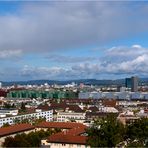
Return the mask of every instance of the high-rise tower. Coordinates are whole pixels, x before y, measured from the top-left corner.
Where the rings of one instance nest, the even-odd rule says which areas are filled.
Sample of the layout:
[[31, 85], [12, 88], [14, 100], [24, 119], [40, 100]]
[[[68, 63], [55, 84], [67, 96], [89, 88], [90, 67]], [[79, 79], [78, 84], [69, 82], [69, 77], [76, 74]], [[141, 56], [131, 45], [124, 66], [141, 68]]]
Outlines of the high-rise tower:
[[131, 88], [132, 93], [133, 92], [137, 92], [138, 90], [138, 77], [134, 76], [130, 78], [126, 78], [125, 80], [125, 84], [126, 88]]
[[131, 91], [133, 92], [137, 92], [138, 90], [138, 77], [133, 76], [132, 78], [131, 76]]

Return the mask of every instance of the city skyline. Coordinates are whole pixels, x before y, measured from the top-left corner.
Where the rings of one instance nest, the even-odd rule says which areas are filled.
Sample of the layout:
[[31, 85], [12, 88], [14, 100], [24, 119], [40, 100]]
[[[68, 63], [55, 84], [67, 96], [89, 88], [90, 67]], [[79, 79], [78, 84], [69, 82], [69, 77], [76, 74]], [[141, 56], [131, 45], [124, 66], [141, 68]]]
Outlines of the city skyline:
[[76, 1], [63, 2], [55, 1], [32, 2], [26, 1], [20, 2], [12, 1], [0, 2], [0, 62], [1, 66], [0, 75], [0, 81], [19, 81], [40, 79], [59, 80], [82, 79], [119, 79], [133, 76], [143, 77], [147, 77], [148, 71], [148, 45], [147, 41], [148, 31], [148, 22], [147, 18], [148, 14], [148, 2], [145, 1], [141, 2], [128, 1], [124, 2], [102, 2], [96, 1], [92, 2]]

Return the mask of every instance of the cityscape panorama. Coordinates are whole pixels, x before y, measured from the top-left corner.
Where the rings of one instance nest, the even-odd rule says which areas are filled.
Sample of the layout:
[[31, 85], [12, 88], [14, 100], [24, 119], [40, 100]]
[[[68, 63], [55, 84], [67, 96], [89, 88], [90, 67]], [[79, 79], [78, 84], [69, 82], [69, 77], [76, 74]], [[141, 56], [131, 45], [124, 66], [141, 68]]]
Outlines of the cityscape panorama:
[[71, 1], [47, 0], [2, 0], [0, 3], [0, 147], [4, 148], [8, 147], [12, 147], [67, 148], [97, 148], [101, 147], [124, 148], [144, 148], [148, 147], [148, 44], [147, 40], [148, 36], [148, 1], [116, 1], [112, 0], [106, 1], [95, 0], [95, 1], [88, 0], [84, 1], [76, 0]]

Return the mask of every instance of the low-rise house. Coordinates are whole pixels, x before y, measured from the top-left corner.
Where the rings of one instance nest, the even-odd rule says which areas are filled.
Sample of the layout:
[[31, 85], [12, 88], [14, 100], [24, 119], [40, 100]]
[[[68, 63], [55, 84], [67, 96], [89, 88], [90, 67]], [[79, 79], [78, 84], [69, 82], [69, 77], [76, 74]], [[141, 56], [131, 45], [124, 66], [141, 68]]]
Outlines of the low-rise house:
[[106, 107], [115, 107], [117, 105], [117, 101], [112, 99], [111, 100], [105, 99], [102, 101], [102, 105]]
[[61, 131], [65, 130], [68, 130], [73, 128], [82, 127], [86, 127], [86, 126], [80, 123], [70, 122], [41, 122], [41, 123], [36, 126], [36, 127], [38, 130], [43, 129], [53, 129], [57, 128], [63, 130]]
[[65, 112], [58, 112], [57, 115], [57, 121], [59, 122], [63, 122], [72, 121], [79, 122], [83, 123], [85, 120], [85, 113], [81, 112], [83, 113], [74, 112], [69, 111]]
[[119, 121], [125, 125], [128, 124], [135, 122], [135, 120], [139, 120], [137, 119], [141, 118], [135, 115], [134, 114], [134, 113], [130, 111], [126, 111], [126, 112], [119, 114], [119, 116], [117, 118]]
[[17, 124], [12, 126], [0, 128], [0, 148], [2, 145], [2, 143], [6, 140], [4, 139], [10, 136], [14, 137], [16, 134], [26, 133], [26, 134], [30, 132], [35, 130], [35, 127], [29, 124]]
[[[68, 129], [63, 131], [56, 134], [50, 136], [46, 139], [44, 139], [41, 141], [41, 145], [44, 146], [49, 146], [51, 148], [63, 148], [61, 147], [72, 148], [70, 147], [76, 148], [80, 147], [82, 148], [91, 147], [87, 145], [87, 136], [85, 135], [86, 131], [85, 131], [87, 127], [82, 124], [78, 123], [68, 123], [70, 122], [64, 123], [60, 123], [61, 122], [57, 123], [53, 123], [53, 126], [49, 125], [49, 127], [53, 127], [54, 124], [54, 127], [58, 128], [62, 128], [66, 129], [64, 128]], [[47, 124], [46, 127], [48, 127]], [[48, 124], [50, 124], [49, 122]]]
[[101, 110], [101, 112], [112, 113], [118, 113], [119, 111], [114, 107], [102, 107]]
[[84, 122], [85, 118], [85, 112], [77, 105], [71, 105], [61, 102], [63, 103], [52, 103], [50, 107], [50, 108], [54, 110], [54, 121], [63, 122], [71, 121], [82, 122], [80, 123]]
[[136, 114], [138, 117], [143, 118], [148, 118], [148, 109], [143, 109], [141, 110], [137, 113]]
[[92, 121], [96, 120], [100, 118], [106, 118], [106, 117], [111, 115], [118, 116], [118, 113], [114, 113], [100, 112], [86, 112], [86, 121]]

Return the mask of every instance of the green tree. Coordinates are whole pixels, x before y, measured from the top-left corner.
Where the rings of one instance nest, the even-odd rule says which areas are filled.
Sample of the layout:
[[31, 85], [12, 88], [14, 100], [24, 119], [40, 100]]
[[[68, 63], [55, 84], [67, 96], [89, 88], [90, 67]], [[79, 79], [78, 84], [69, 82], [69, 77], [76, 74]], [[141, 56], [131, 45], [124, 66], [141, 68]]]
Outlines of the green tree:
[[144, 145], [142, 141], [133, 141], [129, 143], [128, 142], [127, 148], [142, 147], [144, 147]]
[[8, 123], [4, 123], [2, 127], [7, 127], [11, 125]]
[[4, 108], [9, 109], [11, 108], [11, 104], [7, 103], [4, 103]]
[[32, 120], [32, 124], [35, 125], [36, 125], [44, 121], [46, 121], [46, 118], [40, 118], [42, 117], [38, 118], [34, 118], [34, 120]]
[[4, 147], [13, 147], [14, 144], [15, 146], [15, 141], [13, 137], [8, 137], [6, 138], [5, 139], [5, 140], [3, 144], [1, 145]]
[[20, 108], [20, 112], [25, 112], [26, 110], [25, 104], [26, 103], [22, 102]]
[[117, 121], [115, 116], [111, 115], [105, 118], [97, 120], [91, 128], [87, 130], [88, 136], [88, 142], [87, 140], [88, 145], [92, 146], [93, 147], [112, 147], [116, 146], [119, 142], [123, 141], [125, 136], [125, 129], [124, 127], [121, 123]]
[[24, 134], [17, 134], [14, 138], [12, 137], [7, 137], [4, 142], [3, 145], [3, 147], [39, 147], [40, 145], [41, 139], [46, 138], [52, 134], [56, 133], [57, 132], [59, 131], [54, 131], [50, 129], [49, 129], [46, 131], [42, 130], [34, 132], [30, 132], [29, 134], [22, 133]]
[[[127, 138], [129, 138], [131, 142], [136, 141], [134, 140], [139, 141], [140, 141], [140, 144], [142, 141], [143, 145], [146, 144], [147, 140], [148, 142], [148, 118], [143, 118], [138, 120], [137, 120], [133, 123], [128, 125], [127, 127], [127, 131], [126, 135], [127, 133]], [[138, 144], [136, 143], [134, 142], [134, 144]]]

